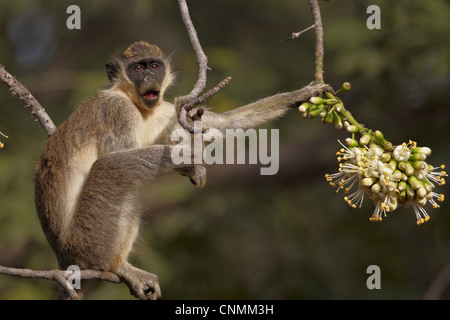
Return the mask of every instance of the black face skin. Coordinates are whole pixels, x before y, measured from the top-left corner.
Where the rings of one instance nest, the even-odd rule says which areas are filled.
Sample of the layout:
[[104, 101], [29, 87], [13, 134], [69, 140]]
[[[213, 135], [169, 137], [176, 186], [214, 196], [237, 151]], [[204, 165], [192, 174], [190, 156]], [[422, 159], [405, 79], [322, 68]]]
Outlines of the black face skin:
[[157, 104], [160, 98], [161, 86], [165, 76], [165, 66], [163, 60], [157, 59], [147, 58], [129, 64], [127, 68], [127, 74], [129, 78], [134, 84], [137, 92], [142, 102], [146, 107], [151, 108]]

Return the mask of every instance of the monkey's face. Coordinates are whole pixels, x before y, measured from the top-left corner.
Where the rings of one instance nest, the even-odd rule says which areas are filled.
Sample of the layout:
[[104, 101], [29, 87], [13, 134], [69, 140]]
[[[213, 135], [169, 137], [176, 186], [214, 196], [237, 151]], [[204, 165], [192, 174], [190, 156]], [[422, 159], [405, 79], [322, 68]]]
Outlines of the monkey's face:
[[144, 107], [151, 108], [157, 105], [160, 100], [162, 93], [162, 86], [165, 76], [165, 65], [162, 59], [146, 58], [129, 63], [127, 69], [127, 75], [131, 82], [133, 82], [139, 99]]

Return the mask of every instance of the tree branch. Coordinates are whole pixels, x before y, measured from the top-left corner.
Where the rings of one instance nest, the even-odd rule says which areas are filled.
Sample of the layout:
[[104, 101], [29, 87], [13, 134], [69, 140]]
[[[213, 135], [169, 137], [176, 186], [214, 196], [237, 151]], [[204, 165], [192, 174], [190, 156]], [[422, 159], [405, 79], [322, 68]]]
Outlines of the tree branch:
[[[67, 291], [72, 299], [79, 299], [78, 295], [74, 289], [68, 287], [68, 278], [74, 274], [70, 272], [65, 270], [48, 270], [44, 271], [27, 269], [22, 269], [0, 266], [0, 274], [16, 276], [27, 278], [37, 278], [49, 280], [57, 282], [63, 289]], [[114, 273], [104, 271], [90, 270], [81, 270], [79, 280], [86, 280], [97, 279], [117, 284], [123, 282], [121, 278]]]
[[318, 0], [308, 0], [311, 10], [313, 16], [315, 32], [316, 37], [315, 58], [315, 76], [314, 74], [315, 81], [322, 82], [323, 84], [323, 59], [324, 55], [323, 36], [323, 28]]
[[10, 90], [12, 94], [18, 96], [19, 99], [25, 102], [25, 106], [31, 110], [31, 114], [38, 120], [49, 136], [56, 130], [56, 127], [51, 119], [45, 110], [33, 96], [17, 79], [7, 72], [3, 65], [0, 64], [0, 81], [8, 85]]

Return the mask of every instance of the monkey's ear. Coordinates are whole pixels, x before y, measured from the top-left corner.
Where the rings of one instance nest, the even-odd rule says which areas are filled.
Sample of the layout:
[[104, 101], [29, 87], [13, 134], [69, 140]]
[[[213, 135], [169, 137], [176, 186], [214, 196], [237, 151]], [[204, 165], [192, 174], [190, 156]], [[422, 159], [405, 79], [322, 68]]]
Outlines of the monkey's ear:
[[105, 67], [106, 69], [106, 73], [108, 77], [108, 78], [111, 83], [118, 78], [119, 68], [119, 66], [116, 60], [113, 60], [108, 63], [107, 63]]

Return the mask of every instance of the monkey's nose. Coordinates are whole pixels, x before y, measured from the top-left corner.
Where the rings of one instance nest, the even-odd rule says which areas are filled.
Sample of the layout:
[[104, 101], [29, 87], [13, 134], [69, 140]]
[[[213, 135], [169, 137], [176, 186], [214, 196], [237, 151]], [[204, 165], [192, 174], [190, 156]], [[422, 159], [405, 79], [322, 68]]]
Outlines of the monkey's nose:
[[145, 75], [144, 80], [145, 81], [149, 81], [151, 77], [152, 78], [154, 77], [154, 73], [149, 70], [146, 70], [144, 74]]

